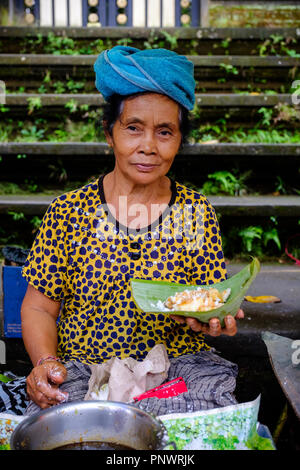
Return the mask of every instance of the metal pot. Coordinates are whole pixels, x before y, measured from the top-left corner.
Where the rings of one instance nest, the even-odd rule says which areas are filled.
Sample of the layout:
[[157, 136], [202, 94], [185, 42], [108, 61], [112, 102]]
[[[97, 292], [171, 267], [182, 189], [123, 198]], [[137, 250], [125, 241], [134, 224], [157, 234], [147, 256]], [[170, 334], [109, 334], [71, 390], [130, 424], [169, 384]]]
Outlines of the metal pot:
[[[81, 449], [120, 449], [124, 447], [133, 450], [154, 450], [163, 449], [167, 442], [167, 434], [162, 422], [132, 405], [117, 402], [101, 401], [78, 401], [55, 406], [39, 412], [24, 419], [15, 429], [10, 440], [10, 446], [12, 450], [49, 450], [56, 449], [73, 444], [81, 445]], [[95, 444], [107, 443], [108, 447], [99, 447]], [[82, 443], [86, 444], [85, 448]]]

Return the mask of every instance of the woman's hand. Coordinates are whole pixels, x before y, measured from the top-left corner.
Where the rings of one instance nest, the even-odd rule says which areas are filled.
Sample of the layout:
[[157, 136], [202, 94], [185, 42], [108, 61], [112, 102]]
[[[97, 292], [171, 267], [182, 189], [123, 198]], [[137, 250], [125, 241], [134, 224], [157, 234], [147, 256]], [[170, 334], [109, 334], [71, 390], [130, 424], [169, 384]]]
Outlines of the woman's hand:
[[67, 371], [63, 365], [56, 361], [47, 361], [42, 364], [33, 368], [26, 380], [27, 386], [27, 391], [29, 398], [37, 404], [42, 409], [61, 403], [67, 400], [68, 394], [59, 390], [59, 386], [63, 383], [67, 376]]
[[213, 336], [218, 336], [222, 334], [233, 336], [237, 333], [237, 327], [235, 319], [239, 319], [244, 318], [244, 314], [243, 310], [239, 309], [235, 317], [228, 315], [224, 318], [225, 326], [223, 329], [218, 318], [212, 318], [209, 320], [209, 324], [205, 323], [202, 323], [194, 318], [172, 315], [171, 318], [178, 322], [182, 324], [187, 323], [193, 331], [198, 332], [202, 332], [208, 335]]

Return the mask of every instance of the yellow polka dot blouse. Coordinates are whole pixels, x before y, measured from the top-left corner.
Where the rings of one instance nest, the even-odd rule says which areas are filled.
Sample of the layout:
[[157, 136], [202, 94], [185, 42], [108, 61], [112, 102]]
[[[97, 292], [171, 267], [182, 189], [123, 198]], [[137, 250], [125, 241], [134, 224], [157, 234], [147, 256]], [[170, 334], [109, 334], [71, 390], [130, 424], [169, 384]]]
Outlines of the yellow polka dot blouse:
[[135, 230], [118, 223], [106, 203], [103, 188], [103, 175], [96, 181], [57, 197], [48, 208], [22, 271], [23, 275], [31, 285], [48, 297], [62, 303], [58, 323], [58, 355], [64, 360], [76, 360], [86, 363], [100, 363], [112, 357], [124, 358], [130, 356], [138, 360], [144, 359], [150, 349], [159, 343], [164, 344], [170, 357], [193, 353], [210, 348], [205, 344], [203, 334], [194, 332], [186, 325], [179, 324], [164, 314], [150, 314], [139, 311], [133, 299], [130, 284], [132, 277], [153, 280], [163, 280], [177, 283], [201, 285], [210, 284], [226, 279], [226, 269], [217, 219], [213, 207], [203, 195], [172, 180], [172, 196], [168, 206], [151, 226]]

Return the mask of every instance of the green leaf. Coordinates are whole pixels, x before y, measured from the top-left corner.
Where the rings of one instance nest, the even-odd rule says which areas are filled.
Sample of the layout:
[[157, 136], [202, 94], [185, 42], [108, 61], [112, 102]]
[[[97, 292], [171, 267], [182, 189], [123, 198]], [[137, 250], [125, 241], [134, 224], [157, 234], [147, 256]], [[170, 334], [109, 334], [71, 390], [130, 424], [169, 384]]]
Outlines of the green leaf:
[[279, 238], [277, 229], [275, 227], [271, 229], [264, 233], [264, 243], [265, 247], [267, 245], [269, 241], [274, 241], [280, 251], [281, 249], [281, 243]]
[[0, 382], [7, 383], [11, 381], [12, 380], [11, 378], [6, 376], [2, 374], [0, 374]]
[[134, 299], [139, 309], [144, 312], [161, 313], [168, 315], [177, 315], [196, 318], [199, 321], [207, 323], [211, 317], [218, 317], [223, 327], [225, 315], [231, 315], [235, 316], [243, 300], [245, 295], [260, 269], [260, 264], [258, 258], [253, 258], [252, 262], [245, 267], [238, 273], [222, 282], [201, 286], [203, 289], [216, 288], [221, 292], [230, 287], [231, 292], [229, 297], [224, 305], [215, 309], [204, 312], [178, 311], [172, 311], [162, 307], [167, 298], [185, 290], [193, 290], [199, 286], [173, 283], [165, 281], [155, 281], [139, 279], [132, 279], [131, 286]]

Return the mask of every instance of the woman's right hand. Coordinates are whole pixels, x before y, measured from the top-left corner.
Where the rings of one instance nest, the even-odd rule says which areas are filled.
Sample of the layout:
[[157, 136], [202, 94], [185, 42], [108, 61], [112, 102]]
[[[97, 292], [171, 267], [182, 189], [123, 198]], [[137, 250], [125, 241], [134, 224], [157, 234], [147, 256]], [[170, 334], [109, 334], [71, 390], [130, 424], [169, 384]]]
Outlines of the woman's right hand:
[[67, 376], [67, 371], [63, 364], [54, 360], [50, 360], [44, 362], [44, 363], [33, 368], [26, 380], [28, 397], [37, 404], [40, 408], [44, 409], [63, 402], [67, 400], [68, 396], [67, 392], [63, 392], [59, 390], [59, 386], [64, 382]]

